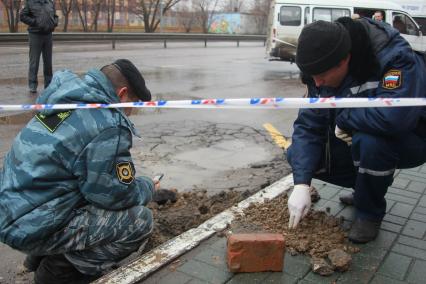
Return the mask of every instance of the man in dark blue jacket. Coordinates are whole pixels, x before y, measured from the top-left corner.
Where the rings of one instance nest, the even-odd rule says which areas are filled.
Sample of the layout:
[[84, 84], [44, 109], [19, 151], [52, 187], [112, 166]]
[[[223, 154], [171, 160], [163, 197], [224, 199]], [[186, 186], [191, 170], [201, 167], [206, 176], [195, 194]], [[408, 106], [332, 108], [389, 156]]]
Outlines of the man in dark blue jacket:
[[55, 9], [54, 0], [26, 0], [25, 5], [20, 14], [20, 20], [28, 26], [29, 40], [29, 66], [28, 79], [29, 89], [31, 93], [36, 93], [38, 84], [37, 76], [39, 67], [40, 56], [42, 53], [43, 59], [43, 65], [44, 85], [45, 89], [49, 84], [52, 78], [52, 33], [58, 24], [58, 17], [55, 13]]
[[[354, 242], [364, 243], [375, 239], [386, 211], [386, 202], [384, 197], [393, 180], [393, 175], [396, 168], [407, 168], [422, 165], [426, 159], [426, 113], [424, 107], [390, 108], [309, 109], [301, 110], [295, 122], [292, 143], [288, 153], [288, 159], [293, 169], [295, 187], [287, 203], [290, 213], [289, 227], [294, 228], [310, 209], [311, 202], [309, 188], [312, 178], [317, 178], [327, 182], [354, 189], [353, 195], [342, 197], [341, 201], [355, 206], [355, 219], [348, 237]], [[424, 54], [416, 53], [395, 29], [370, 19], [361, 19], [341, 18], [335, 22], [318, 21], [308, 25], [302, 30], [297, 49], [296, 62], [303, 74], [304, 81], [307, 85], [309, 97], [384, 97], [394, 98], [425, 97], [426, 81], [426, 71]]]

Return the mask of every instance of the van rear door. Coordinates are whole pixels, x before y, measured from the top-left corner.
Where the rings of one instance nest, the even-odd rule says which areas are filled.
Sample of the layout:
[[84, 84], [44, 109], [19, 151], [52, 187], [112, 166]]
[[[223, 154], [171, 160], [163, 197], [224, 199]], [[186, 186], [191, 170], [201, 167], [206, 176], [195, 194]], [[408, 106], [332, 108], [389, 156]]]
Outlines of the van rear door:
[[280, 58], [280, 60], [290, 61], [294, 61], [298, 36], [306, 22], [305, 18], [303, 5], [288, 4], [282, 3], [276, 3], [271, 11], [273, 12], [271, 28], [268, 33], [267, 51], [272, 58]]

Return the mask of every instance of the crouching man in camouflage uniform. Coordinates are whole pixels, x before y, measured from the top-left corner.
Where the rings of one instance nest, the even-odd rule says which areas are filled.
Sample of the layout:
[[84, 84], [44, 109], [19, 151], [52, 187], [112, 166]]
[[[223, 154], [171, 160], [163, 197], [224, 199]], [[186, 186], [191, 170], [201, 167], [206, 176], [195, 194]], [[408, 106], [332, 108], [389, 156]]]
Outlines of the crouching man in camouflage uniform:
[[[154, 188], [158, 188], [159, 184], [146, 177], [135, 177], [135, 171], [129, 151], [132, 145], [132, 135], [136, 131], [128, 118], [132, 108], [120, 109], [90, 109], [62, 110], [46, 109], [39, 112], [16, 137], [10, 152], [5, 157], [3, 170], [0, 176], [0, 241], [28, 255], [24, 265], [35, 272], [35, 283], [85, 283], [92, 280], [145, 244], [152, 230], [152, 212], [144, 206], [152, 199]], [[92, 69], [82, 78], [69, 71], [56, 72], [51, 83], [38, 99], [36, 103], [45, 104], [76, 103], [114, 103], [151, 100], [151, 95], [142, 76], [135, 66], [128, 60], [121, 59], [98, 70]]]

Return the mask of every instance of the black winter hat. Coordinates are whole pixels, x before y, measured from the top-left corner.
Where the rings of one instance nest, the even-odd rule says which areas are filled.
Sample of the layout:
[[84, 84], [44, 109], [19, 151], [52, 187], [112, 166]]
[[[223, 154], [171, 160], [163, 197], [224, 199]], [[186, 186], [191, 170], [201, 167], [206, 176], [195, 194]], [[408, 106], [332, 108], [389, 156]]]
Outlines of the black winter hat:
[[127, 80], [133, 92], [140, 100], [145, 101], [151, 101], [151, 94], [146, 86], [145, 81], [142, 75], [132, 62], [126, 59], [119, 59], [112, 63], [119, 69], [122, 74]]
[[308, 75], [316, 75], [324, 72], [335, 66], [348, 55], [351, 49], [351, 39], [349, 33], [342, 24], [335, 22], [332, 23], [320, 20], [310, 24], [304, 27], [299, 37], [296, 55], [296, 63], [302, 72]]

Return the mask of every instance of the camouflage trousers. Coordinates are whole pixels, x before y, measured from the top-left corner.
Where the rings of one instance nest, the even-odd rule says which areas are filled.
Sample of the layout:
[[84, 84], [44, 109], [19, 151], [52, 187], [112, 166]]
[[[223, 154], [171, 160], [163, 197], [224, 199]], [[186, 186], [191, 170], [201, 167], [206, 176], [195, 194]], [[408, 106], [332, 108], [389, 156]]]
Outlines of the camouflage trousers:
[[38, 243], [36, 247], [30, 251], [26, 251], [27, 254], [34, 255], [41, 255], [64, 254], [67, 259], [82, 273], [89, 275], [97, 275], [110, 269], [127, 256], [136, 251], [145, 244], [152, 231], [153, 225], [152, 214], [150, 210], [143, 206], [136, 206], [126, 210], [116, 211], [109, 211], [89, 205], [76, 210], [76, 216], [62, 230], [57, 232], [50, 237]]

